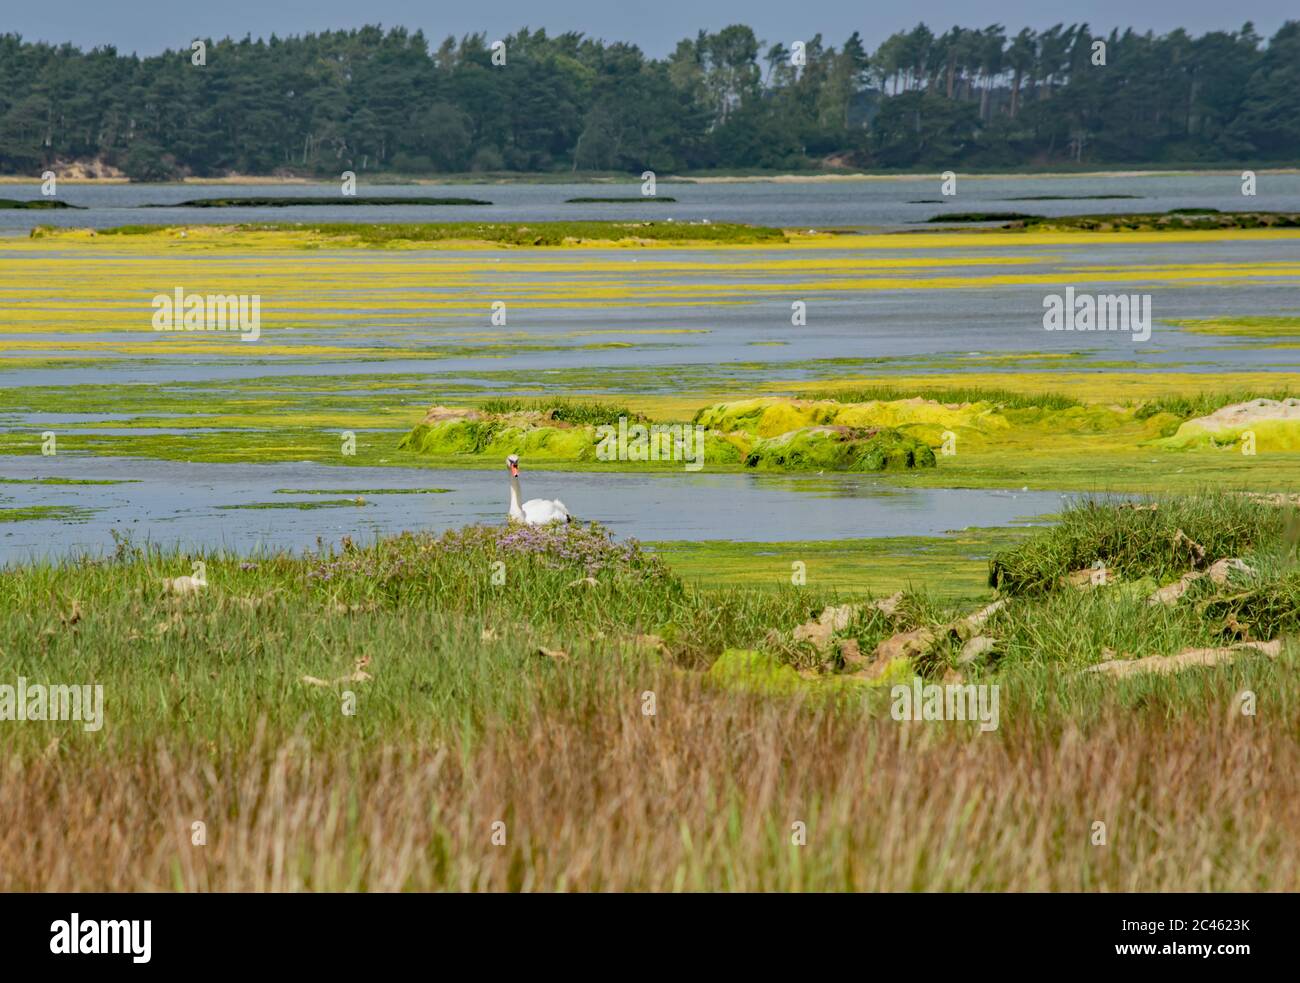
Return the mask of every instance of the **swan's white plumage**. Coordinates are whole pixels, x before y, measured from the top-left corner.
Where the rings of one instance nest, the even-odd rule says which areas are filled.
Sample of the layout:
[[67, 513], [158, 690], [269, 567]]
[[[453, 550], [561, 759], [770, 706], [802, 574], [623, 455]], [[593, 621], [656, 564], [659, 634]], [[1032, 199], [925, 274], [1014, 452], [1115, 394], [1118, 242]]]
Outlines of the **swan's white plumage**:
[[559, 500], [534, 499], [520, 504], [520, 489], [518, 477], [518, 457], [512, 454], [506, 461], [511, 472], [509, 520], [531, 525], [542, 525], [554, 522], [570, 522], [571, 518], [566, 506]]
[[570, 517], [567, 508], [558, 500], [552, 500], [534, 499], [524, 503], [521, 508], [523, 521], [528, 524], [544, 524], [557, 521], [568, 522]]

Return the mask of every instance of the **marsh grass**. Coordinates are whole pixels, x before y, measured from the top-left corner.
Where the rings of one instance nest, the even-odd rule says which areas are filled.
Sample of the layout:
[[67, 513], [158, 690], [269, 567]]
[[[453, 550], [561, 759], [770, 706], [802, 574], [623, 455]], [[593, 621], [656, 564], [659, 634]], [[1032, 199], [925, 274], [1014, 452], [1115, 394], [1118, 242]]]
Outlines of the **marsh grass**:
[[1177, 394], [1164, 396], [1138, 404], [1135, 415], [1140, 420], [1145, 420], [1162, 413], [1168, 413], [1186, 420], [1208, 415], [1223, 407], [1260, 399], [1283, 400], [1294, 397], [1295, 393], [1289, 387], [1270, 391], [1245, 390], [1239, 389], [1223, 392], [1203, 392], [1187, 395]]
[[[853, 707], [738, 695], [662, 669], [633, 674], [599, 662], [513, 672], [529, 703], [514, 726], [487, 725], [476, 737], [415, 727], [392, 742], [360, 745], [371, 707], [340, 724], [330, 745], [317, 746], [255, 717], [241, 743], [169, 742], [3, 757], [0, 769], [0, 890], [655, 890], [828, 891], [853, 890], [1296, 890], [1300, 848], [1292, 833], [1300, 819], [1293, 778], [1300, 764], [1294, 686], [1286, 700], [1267, 697], [1259, 719], [1234, 714], [1235, 691], [1249, 680], [1224, 676], [1185, 687], [1163, 682], [1133, 688], [1098, 709], [1095, 685], [1081, 724], [1054, 698], [1037, 706], [1020, 690], [1004, 691], [1001, 730], [981, 735], [961, 725], [903, 723]], [[658, 697], [655, 716], [641, 714], [641, 695], [649, 689]], [[807, 846], [792, 845], [793, 823], [806, 823]], [[386, 696], [412, 705], [430, 697], [417, 691]], [[1091, 845], [1095, 822], [1106, 823], [1106, 846]], [[206, 824], [206, 846], [190, 842], [194, 822]], [[455, 693], [462, 706], [485, 697], [482, 689]], [[505, 823], [505, 845], [490, 842], [495, 822]]]
[[1300, 227], [1300, 212], [1232, 211], [1223, 212], [1213, 209], [1174, 209], [1165, 212], [1062, 216], [1054, 217], [1025, 217], [1023, 224], [1037, 229], [1117, 232], [1122, 231], [1163, 231], [1288, 228]]
[[76, 506], [56, 505], [34, 505], [17, 507], [0, 507], [0, 523], [9, 522], [23, 522], [39, 520], [59, 520], [71, 522], [83, 520], [93, 514], [93, 510]]
[[1189, 603], [1170, 606], [1149, 604], [1147, 598], [1157, 585], [1152, 579], [1090, 591], [1062, 591], [1014, 605], [999, 612], [989, 623], [988, 632], [1000, 640], [999, 670], [1031, 667], [1077, 671], [1102, 660], [1108, 650], [1116, 657], [1135, 658], [1153, 655], [1171, 655], [1188, 648], [1222, 646], [1233, 639], [1225, 632], [1222, 619], [1212, 619]]
[[16, 478], [0, 476], [0, 484], [25, 484], [71, 486], [113, 485], [131, 483], [131, 480], [87, 479], [74, 479], [55, 477], [25, 478]]
[[[1215, 637], [1195, 598], [1172, 608], [1150, 608], [1136, 589], [1018, 596], [987, 624], [1002, 646], [994, 664], [965, 667], [970, 680], [1001, 685], [1000, 729], [984, 734], [971, 724], [895, 722], [887, 689], [859, 688], [830, 700], [812, 684], [780, 697], [717, 685], [702, 671], [724, 648], [773, 646], [770, 630], [786, 632], [838, 598], [815, 590], [712, 590], [682, 581], [657, 557], [594, 528], [470, 528], [438, 537], [413, 535], [298, 554], [188, 556], [120, 544], [113, 557], [0, 570], [0, 682], [97, 683], [105, 687], [105, 727], [93, 733], [72, 722], [5, 722], [0, 769], [0, 890], [1297, 890], [1300, 694], [1296, 652], [1172, 676], [1117, 681], [1077, 672], [1106, 646], [1146, 651]], [[1267, 524], [1214, 501], [1185, 504], [1173, 519], [1237, 518], [1234, 546]], [[935, 623], [952, 616], [951, 604], [915, 591], [900, 606], [903, 623]], [[194, 559], [205, 562], [208, 588], [192, 595], [169, 594], [162, 579], [191, 573]], [[1264, 554], [1249, 590], [1284, 580], [1291, 560], [1280, 550]], [[854, 629], [864, 649], [899, 626], [873, 613]], [[1099, 518], [1083, 507], [1067, 527], [1103, 531], [1130, 518]], [[1244, 689], [1258, 694], [1257, 716], [1239, 712]], [[1096, 821], [1107, 823], [1107, 847], [1091, 845]], [[793, 823], [807, 824], [807, 846], [791, 844]], [[790, 648], [788, 661], [810, 669], [809, 652]], [[506, 845], [492, 845], [492, 823], [505, 822]], [[193, 823], [205, 823], [207, 844], [192, 844]]]
[[[480, 670], [492, 678], [528, 670], [538, 646], [617, 659], [620, 652], [647, 649], [638, 634], [658, 634], [679, 666], [701, 666], [728, 646], [757, 646], [770, 626], [798, 624], [821, 600], [792, 588], [784, 592], [702, 591], [689, 586], [634, 542], [614, 542], [600, 529], [572, 527], [473, 527], [441, 536], [411, 535], [295, 555], [190, 555], [135, 547], [123, 539], [114, 557], [69, 564], [41, 563], [0, 571], [0, 626], [11, 641], [0, 647], [0, 663], [9, 674], [75, 680], [113, 680], [120, 717], [140, 737], [170, 734], [177, 711], [197, 709], [184, 731], [208, 739], [241, 734], [260, 713], [272, 712], [273, 725], [288, 731], [319, 702], [296, 683], [303, 674], [335, 679], [368, 654], [378, 668], [375, 689], [394, 684], [421, 665], [437, 676], [419, 683], [415, 720], [427, 720], [430, 704], [451, 714], [445, 724], [501, 707], [513, 686], [492, 684], [484, 704], [480, 685], [469, 682]], [[192, 573], [194, 561], [202, 561], [208, 587], [190, 595], [170, 594], [164, 581]], [[658, 643], [647, 643], [650, 658], [659, 657]], [[399, 715], [384, 724], [406, 728]], [[484, 628], [501, 641], [481, 638]]]
[[534, 398], [497, 397], [479, 402], [476, 407], [486, 413], [498, 415], [530, 412], [551, 413], [556, 420], [578, 426], [594, 426], [616, 423], [620, 417], [626, 417], [630, 422], [644, 419], [641, 415], [634, 413], [624, 405], [595, 400], [585, 400], [569, 398]]
[[903, 388], [886, 385], [868, 385], [863, 386], [823, 390], [814, 390], [799, 394], [798, 398], [853, 403], [876, 401], [893, 401], [919, 398], [946, 403], [968, 403], [985, 402], [1010, 409], [1034, 408], [1056, 410], [1069, 409], [1083, 405], [1078, 399], [1057, 393], [1045, 392], [1022, 392], [1003, 389], [955, 385], [942, 387], [912, 386]]
[[1300, 630], [1300, 570], [1295, 570], [1294, 563], [1286, 573], [1274, 579], [1256, 578], [1254, 582], [1227, 593], [1218, 593], [1204, 597], [1198, 608], [1200, 615], [1209, 622], [1224, 625], [1224, 634], [1252, 636], [1257, 639], [1270, 639], [1281, 634], [1292, 635]]
[[[989, 585], [1012, 595], [1042, 593], [1055, 588], [1061, 577], [1101, 561], [1111, 573], [1127, 579], [1152, 578], [1165, 584], [1194, 567], [1278, 547], [1291, 524], [1290, 511], [1237, 494], [1208, 492], [1189, 496], [1154, 498], [1141, 502], [1088, 498], [1076, 503], [1062, 514], [1059, 523], [1046, 531], [994, 556], [990, 562]], [[1198, 556], [1197, 545], [1205, 552]]]

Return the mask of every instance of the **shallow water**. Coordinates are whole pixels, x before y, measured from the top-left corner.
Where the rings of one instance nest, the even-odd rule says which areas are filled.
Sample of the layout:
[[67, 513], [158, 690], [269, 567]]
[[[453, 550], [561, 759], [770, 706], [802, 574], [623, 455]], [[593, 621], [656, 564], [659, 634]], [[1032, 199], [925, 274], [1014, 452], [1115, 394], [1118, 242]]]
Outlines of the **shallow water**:
[[[901, 225], [943, 210], [1013, 210], [1052, 214], [1198, 207], [1300, 209], [1300, 175], [1264, 175], [1257, 199], [1241, 199], [1234, 176], [962, 180], [952, 205], [908, 205], [911, 199], [938, 197], [937, 180], [804, 184], [663, 185], [680, 205], [569, 206], [558, 203], [592, 186], [516, 185], [374, 188], [373, 193], [487, 197], [493, 208], [196, 210], [136, 209], [128, 205], [203, 196], [329, 194], [327, 187], [65, 187], [67, 199], [94, 205], [89, 212], [0, 212], [1, 319], [11, 309], [14, 329], [0, 336], [0, 356], [92, 358], [87, 366], [0, 366], [0, 387], [191, 383], [276, 376], [336, 377], [321, 384], [343, 394], [359, 389], [358, 377], [409, 373], [428, 381], [393, 393], [415, 423], [422, 407], [467, 384], [537, 392], [561, 371], [591, 371], [593, 390], [614, 393], [680, 393], [722, 383], [736, 392], [767, 379], [797, 381], [834, 374], [887, 382], [889, 371], [1069, 370], [1108, 365], [1139, 371], [1295, 370], [1297, 348], [1191, 333], [1169, 323], [1179, 318], [1300, 314], [1300, 238], [1157, 240], [1091, 237], [1050, 244], [1013, 236], [885, 237], [849, 248], [844, 239], [786, 248], [601, 250], [222, 251], [169, 257], [164, 275], [262, 295], [265, 345], [239, 343], [193, 351], [149, 326], [159, 255], [68, 248], [28, 249], [15, 238], [32, 222], [103, 226], [132, 222], [533, 220], [626, 217], [730, 220], [789, 226]], [[309, 547], [316, 542], [503, 521], [508, 494], [501, 472], [343, 467], [309, 463], [253, 465], [0, 455], [0, 476], [131, 480], [111, 487], [0, 484], [0, 509], [54, 504], [93, 510], [86, 519], [0, 522], [0, 562], [112, 550], [112, 529], [158, 545], [239, 550]], [[1061, 510], [1060, 493], [910, 488], [871, 476], [524, 473], [525, 496], [560, 498], [582, 519], [598, 519], [620, 536], [652, 540], [784, 541], [940, 534], [970, 526], [996, 526]], [[1139, 343], [1126, 333], [1046, 332], [1042, 325], [1044, 295], [1065, 289], [1152, 294], [1152, 339]], [[139, 413], [42, 410], [40, 393], [0, 417], [0, 430], [183, 436], [174, 407]], [[355, 488], [367, 505], [315, 509], [227, 510], [218, 506], [350, 497], [276, 495], [276, 488]], [[1141, 200], [1010, 202], [1017, 195], [1142, 193]], [[487, 303], [498, 296], [510, 299], [509, 331], [489, 326]], [[446, 495], [372, 495], [365, 488], [446, 487]], [[1054, 362], [991, 361], [982, 356], [1084, 353]], [[791, 325], [793, 299], [807, 303], [807, 324]], [[37, 188], [5, 186], [0, 197], [35, 197]], [[206, 405], [199, 396], [189, 405], [201, 429]]]
[[[0, 508], [57, 505], [99, 510], [84, 521], [42, 520], [0, 523], [0, 564], [15, 564], [32, 558], [112, 553], [111, 529], [130, 536], [134, 543], [197, 549], [225, 548], [241, 552], [314, 546], [318, 537], [335, 544], [346, 535], [359, 542], [402, 531], [439, 531], [472, 523], [503, 523], [508, 505], [508, 479], [503, 472], [324, 466], [307, 462], [269, 465], [197, 464], [132, 459], [0, 457], [0, 478], [51, 477], [130, 481], [119, 485], [73, 486], [0, 483]], [[797, 476], [527, 472], [521, 477], [524, 497], [560, 498], [580, 520], [598, 520], [621, 538], [648, 540], [695, 540], [782, 541], [941, 535], [948, 531], [1034, 520], [1059, 511], [1069, 496], [1056, 492], [900, 488], [863, 475]], [[357, 489], [369, 505], [315, 509], [225, 510], [217, 506], [281, 501], [323, 501], [352, 495], [276, 495], [280, 489]], [[368, 494], [367, 488], [444, 488], [445, 494]]]
[[[976, 237], [940, 246], [908, 240], [856, 248], [705, 250], [458, 251], [434, 250], [374, 254], [352, 250], [307, 252], [293, 258], [294, 277], [264, 282], [245, 271], [246, 254], [204, 256], [203, 275], [212, 283], [262, 291], [263, 341], [291, 354], [267, 356], [262, 344], [242, 344], [233, 337], [220, 354], [169, 355], [173, 335], [151, 331], [148, 296], [142, 289], [136, 330], [76, 335], [83, 357], [99, 345], [107, 356], [95, 366], [11, 369], [0, 359], [0, 386], [242, 379], [264, 376], [537, 371], [568, 368], [714, 366], [720, 371], [750, 371], [743, 366], [768, 362], [781, 378], [799, 378], [800, 363], [818, 359], [894, 359], [977, 353], [1081, 352], [1087, 360], [1130, 361], [1143, 370], [1294, 369], [1297, 350], [1184, 331], [1168, 324], [1175, 319], [1300, 313], [1300, 238], [1135, 242], [1120, 238], [1028, 246], [1018, 237]], [[1069, 286], [1081, 291], [1151, 294], [1152, 338], [1140, 343], [1124, 332], [1048, 332], [1043, 329], [1043, 297]], [[20, 279], [26, 264], [63, 256], [79, 274], [97, 259], [84, 253], [8, 253], [0, 240], [0, 259], [8, 259]], [[510, 340], [488, 323], [486, 297], [510, 297]], [[293, 311], [305, 307], [343, 316], [337, 326], [292, 325]], [[157, 362], [111, 354], [113, 340], [147, 343]], [[346, 279], [351, 263], [380, 264], [385, 276]], [[14, 342], [65, 341], [67, 336], [18, 332], [4, 336]], [[807, 303], [807, 324], [790, 324], [793, 297]], [[70, 316], [51, 301], [12, 302], [49, 308], [52, 318]], [[325, 360], [310, 355], [315, 344], [343, 350]], [[628, 348], [583, 349], [603, 342], [627, 344]], [[466, 345], [492, 346], [479, 354], [457, 350]], [[414, 350], [446, 358], [401, 358]], [[95, 268], [111, 284], [114, 267]], [[408, 301], [428, 296], [428, 310]], [[373, 360], [375, 349], [398, 356]], [[25, 297], [21, 282], [7, 293]]]
[[[901, 227], [947, 212], [1010, 211], [1044, 215], [1127, 212], [1210, 207], [1225, 210], [1300, 210], [1300, 174], [1260, 174], [1256, 197], [1242, 197], [1239, 174], [1062, 177], [958, 177], [956, 196], [943, 197], [939, 177], [812, 183], [743, 182], [720, 184], [659, 183], [658, 194], [678, 200], [653, 204], [566, 204], [565, 199], [582, 196], [635, 196], [640, 184], [525, 184], [363, 185], [358, 196], [461, 197], [492, 201], [491, 206], [313, 206], [266, 208], [139, 208], [201, 198], [330, 196], [340, 193], [337, 183], [290, 185], [62, 185], [58, 199], [87, 208], [83, 211], [0, 211], [0, 229], [28, 229], [40, 225], [102, 228], [127, 224], [225, 224], [237, 222], [396, 222], [604, 220], [609, 219], [737, 222], [790, 228]], [[1043, 195], [1074, 196], [1135, 194], [1134, 199], [1025, 201], [1017, 198]], [[0, 196], [25, 200], [40, 198], [40, 186], [0, 185]]]

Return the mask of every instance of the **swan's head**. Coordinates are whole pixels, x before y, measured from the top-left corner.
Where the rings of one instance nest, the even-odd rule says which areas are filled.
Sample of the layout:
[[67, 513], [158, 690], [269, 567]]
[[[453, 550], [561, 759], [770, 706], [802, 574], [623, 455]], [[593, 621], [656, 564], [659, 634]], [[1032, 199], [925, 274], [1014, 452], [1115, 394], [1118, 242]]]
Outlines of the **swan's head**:
[[512, 454], [507, 459], [507, 463], [512, 477], [517, 477], [519, 472], [518, 465], [519, 459], [517, 455]]

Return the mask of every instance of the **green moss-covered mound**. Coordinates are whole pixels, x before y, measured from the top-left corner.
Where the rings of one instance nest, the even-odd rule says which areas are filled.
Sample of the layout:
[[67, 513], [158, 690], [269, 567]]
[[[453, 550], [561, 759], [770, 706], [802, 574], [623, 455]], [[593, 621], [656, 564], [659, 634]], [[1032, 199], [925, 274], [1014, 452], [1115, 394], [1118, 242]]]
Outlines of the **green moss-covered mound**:
[[879, 675], [873, 678], [857, 676], [802, 674], [772, 653], [760, 650], [728, 648], [718, 657], [707, 672], [707, 678], [716, 685], [729, 689], [746, 691], [771, 696], [792, 695], [798, 693], [815, 698], [853, 697], [868, 691], [910, 681], [915, 671], [909, 658], [892, 659]]
[[[486, 458], [503, 458], [511, 454], [548, 462], [583, 462], [602, 461], [682, 465], [699, 458], [699, 449], [693, 440], [680, 442], [685, 430], [694, 430], [691, 424], [654, 424], [623, 416], [621, 428], [617, 409], [604, 425], [593, 421], [599, 418], [586, 406], [581, 414], [570, 413], [571, 407], [559, 404], [546, 409], [510, 408], [506, 413], [482, 409], [431, 407], [422, 423], [413, 428], [400, 442], [398, 448], [434, 457], [482, 456]], [[704, 432], [702, 465], [740, 464], [750, 449], [745, 436]], [[622, 431], [621, 447], [615, 439]]]
[[1104, 434], [1137, 424], [1152, 438], [1163, 435], [1172, 418], [1156, 420], [1138, 419], [1136, 407], [1080, 403], [1054, 398], [1039, 400], [994, 393], [980, 399], [955, 393], [952, 402], [932, 397], [910, 397], [883, 392], [877, 399], [876, 387], [857, 393], [851, 391], [807, 398], [766, 397], [715, 404], [696, 413], [695, 422], [723, 432], [737, 432], [760, 438], [776, 437], [806, 427], [882, 428], [895, 430], [936, 450], [951, 440], [962, 449], [977, 449], [1041, 434], [1046, 439], [1063, 434]]
[[491, 417], [475, 413], [465, 417], [428, 421], [418, 425], [403, 438], [398, 447], [430, 456], [443, 457], [474, 455], [504, 458], [510, 454], [519, 454], [535, 460], [568, 461], [586, 461], [595, 459], [596, 444], [594, 427], [568, 425], [560, 421], [529, 420], [522, 415]]
[[816, 470], [865, 472], [935, 466], [935, 454], [928, 445], [893, 429], [856, 428], [839, 426], [816, 426], [802, 428], [771, 438], [759, 438], [745, 458], [745, 466], [759, 470], [778, 471]]
[[716, 404], [696, 413], [695, 422], [723, 432], [737, 432], [758, 438], [772, 438], [810, 427], [845, 427], [855, 429], [891, 429], [932, 447], [942, 446], [945, 432], [955, 433], [964, 446], [978, 446], [989, 434], [1007, 429], [1012, 425], [1003, 410], [990, 402], [947, 404], [920, 398], [850, 402], [768, 397]]
[[694, 422], [723, 431], [739, 430], [761, 437], [772, 437], [807, 426], [891, 427], [901, 429], [919, 425], [942, 429], [969, 427], [981, 429], [1005, 428], [1008, 424], [992, 419], [999, 416], [998, 408], [990, 403], [947, 404], [920, 398], [855, 402], [764, 397], [753, 399], [721, 403], [699, 410]]
[[[471, 456], [491, 459], [516, 454], [535, 461], [689, 465], [691, 471], [706, 466], [742, 466], [765, 471], [819, 470], [857, 472], [907, 469], [935, 465], [935, 454], [925, 440], [892, 427], [805, 423], [814, 416], [835, 415], [835, 409], [813, 412], [791, 401], [777, 402], [760, 410], [726, 408], [726, 403], [702, 412], [692, 424], [657, 424], [621, 416], [601, 424], [588, 411], [576, 417], [556, 407], [536, 408], [508, 404], [478, 409], [435, 406], [399, 443], [399, 448], [439, 459]], [[706, 425], [702, 418], [715, 418], [727, 427]], [[755, 413], [766, 418], [756, 424]], [[936, 438], [942, 427], [934, 427]]]

